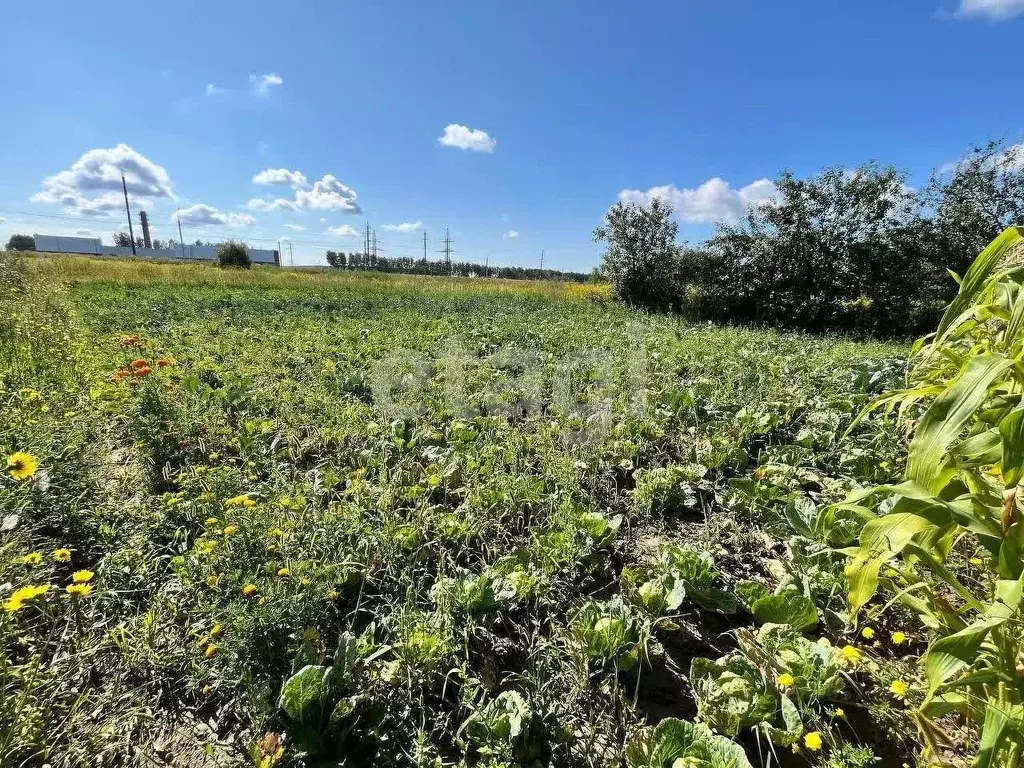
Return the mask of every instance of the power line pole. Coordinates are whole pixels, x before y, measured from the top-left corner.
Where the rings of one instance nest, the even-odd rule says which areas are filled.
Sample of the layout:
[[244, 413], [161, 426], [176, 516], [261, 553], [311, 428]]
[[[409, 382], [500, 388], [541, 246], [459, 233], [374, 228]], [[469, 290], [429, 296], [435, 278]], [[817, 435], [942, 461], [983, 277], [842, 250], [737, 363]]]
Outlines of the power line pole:
[[125, 178], [123, 171], [122, 174], [122, 182], [128, 222], [130, 239], [131, 239], [131, 247], [133, 256], [136, 255], [136, 251], [131, 218], [131, 214]]
[[278, 243], [277, 258], [277, 262], [279, 266], [283, 266], [283, 254], [281, 244], [281, 240], [279, 239]]
[[372, 259], [376, 261], [377, 255], [377, 239], [375, 230], [373, 230], [372, 235]]
[[428, 231], [424, 230], [423, 235], [423, 259], [425, 263], [427, 260], [427, 232]]
[[451, 274], [451, 257], [452, 251], [450, 233], [448, 228], [446, 228], [446, 233], [443, 250], [442, 251], [444, 255], [446, 264], [446, 268], [449, 275]]
[[184, 245], [181, 223], [180, 218], [180, 209], [176, 209], [176, 217], [179, 230], [179, 243], [183, 259], [185, 258]]
[[540, 270], [543, 271], [544, 267], [544, 261], [545, 251], [542, 249], [540, 260]]
[[370, 250], [370, 229], [368, 220], [365, 225], [364, 244], [364, 250], [363, 252], [367, 259], [369, 258]]
[[293, 242], [289, 241], [289, 265], [294, 268]]

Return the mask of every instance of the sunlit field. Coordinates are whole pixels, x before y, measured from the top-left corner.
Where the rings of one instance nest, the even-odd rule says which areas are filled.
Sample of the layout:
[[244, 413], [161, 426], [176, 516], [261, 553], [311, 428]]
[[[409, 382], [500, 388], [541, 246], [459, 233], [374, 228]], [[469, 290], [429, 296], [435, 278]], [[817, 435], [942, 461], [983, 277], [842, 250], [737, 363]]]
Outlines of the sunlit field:
[[0, 764], [7, 766], [233, 765], [742, 766], [750, 765], [901, 766], [921, 748], [909, 707], [921, 693], [917, 661], [927, 638], [911, 612], [880, 597], [855, 625], [850, 614], [842, 548], [856, 546], [857, 518], [832, 506], [854, 490], [901, 479], [906, 453], [903, 428], [876, 411], [845, 433], [869, 399], [904, 383], [906, 346], [688, 324], [670, 316], [637, 314], [609, 302], [603, 288], [565, 284], [212, 267], [59, 257], [0, 262], [0, 451], [12, 459], [0, 482]]

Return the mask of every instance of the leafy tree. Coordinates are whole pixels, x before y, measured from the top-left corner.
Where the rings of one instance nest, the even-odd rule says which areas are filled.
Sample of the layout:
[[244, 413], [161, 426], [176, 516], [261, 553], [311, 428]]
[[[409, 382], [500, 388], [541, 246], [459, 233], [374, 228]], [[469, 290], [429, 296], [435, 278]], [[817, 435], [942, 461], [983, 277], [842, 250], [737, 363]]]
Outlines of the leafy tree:
[[226, 242], [219, 246], [217, 252], [217, 258], [219, 266], [223, 268], [240, 268], [247, 269], [251, 267], [251, 262], [247, 248], [244, 244], [235, 242]]
[[601, 269], [612, 285], [613, 293], [617, 298], [631, 305], [664, 310], [679, 303], [679, 249], [676, 244], [678, 229], [671, 206], [656, 197], [647, 206], [619, 201], [606, 212], [604, 223], [595, 229], [593, 236], [596, 241], [609, 243], [602, 257]]
[[35, 251], [35, 242], [33, 236], [18, 234], [13, 234], [8, 241], [6, 248], [9, 251]]
[[720, 224], [707, 252], [689, 252], [683, 260], [687, 274], [698, 274], [698, 310], [723, 319], [818, 331], [833, 329], [885, 334], [907, 332], [907, 325], [930, 321], [916, 319], [920, 301], [920, 277], [928, 258], [928, 227], [922, 219], [914, 193], [906, 186], [903, 174], [893, 168], [868, 164], [852, 172], [836, 167], [804, 181], [785, 171], [776, 181], [778, 200], [752, 209], [740, 225]]
[[328, 250], [326, 254], [326, 258], [329, 266], [336, 268], [345, 267], [345, 261], [344, 254], [336, 252], [332, 250]]
[[123, 231], [121, 231], [114, 234], [113, 238], [115, 246], [131, 248], [132, 246], [132, 239], [128, 233]]

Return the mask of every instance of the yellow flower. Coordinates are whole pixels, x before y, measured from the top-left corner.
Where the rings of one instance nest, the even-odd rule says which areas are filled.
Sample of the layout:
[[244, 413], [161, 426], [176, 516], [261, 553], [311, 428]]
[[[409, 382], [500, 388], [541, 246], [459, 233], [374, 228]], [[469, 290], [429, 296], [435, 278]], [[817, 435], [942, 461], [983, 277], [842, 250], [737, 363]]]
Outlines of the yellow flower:
[[804, 744], [807, 749], [811, 751], [821, 751], [823, 744], [821, 733], [816, 731], [805, 734], [804, 739]]
[[219, 576], [210, 574], [206, 578], [206, 583], [208, 587], [213, 588], [217, 587], [219, 583]]
[[787, 688], [793, 686], [796, 682], [794, 677], [788, 673], [783, 673], [776, 678], [776, 682], [780, 687]]
[[205, 521], [205, 525], [209, 527], [216, 526], [219, 522], [218, 518], [214, 517], [208, 517]]
[[271, 543], [267, 545], [266, 550], [269, 553], [273, 553], [275, 552], [277, 548], [275, 544]]
[[889, 691], [897, 698], [901, 700], [905, 699], [909, 692], [909, 686], [904, 680], [894, 680], [889, 687]]
[[256, 501], [246, 496], [242, 502], [242, 506], [247, 507], [252, 507], [256, 505]]
[[894, 645], [902, 645], [906, 643], [908, 639], [906, 634], [901, 631], [894, 631], [891, 636], [891, 640]]
[[64, 548], [54, 550], [53, 555], [54, 559], [58, 562], [69, 562], [71, 559], [71, 550]]
[[841, 654], [846, 661], [854, 665], [860, 662], [862, 658], [862, 654], [860, 650], [850, 645], [847, 645], [841, 649]]
[[259, 589], [253, 583], [247, 583], [242, 589], [242, 593], [245, 597], [250, 598], [256, 595]]
[[978, 557], [972, 557], [969, 561], [972, 565], [979, 566], [983, 566], [983, 560]]
[[220, 623], [215, 623], [210, 632], [211, 637], [216, 638], [220, 637], [224, 633], [224, 628]]
[[30, 601], [46, 593], [49, 589], [49, 584], [35, 586], [29, 585], [22, 587], [15, 591], [5, 603], [4, 608], [6, 612], [11, 613], [21, 609], [25, 603]]
[[275, 538], [280, 538], [284, 536], [284, 531], [279, 528], [275, 528], [270, 530], [269, 535]]
[[244, 503], [250, 498], [245, 494], [233, 497], [226, 500], [224, 504], [228, 507], [239, 506], [247, 505]]
[[34, 566], [40, 564], [42, 560], [42, 555], [38, 552], [32, 552], [22, 557], [21, 560], [23, 564]]
[[66, 586], [66, 592], [76, 598], [82, 598], [87, 597], [90, 595], [93, 588], [91, 584], [77, 583]]
[[95, 574], [91, 571], [83, 569], [77, 571], [72, 574], [72, 578], [75, 583], [89, 583], [93, 578]]
[[216, 655], [218, 648], [217, 644], [210, 643], [206, 648], [204, 652], [205, 658], [209, 659]]
[[238, 532], [238, 525], [230, 524], [223, 529], [223, 534], [227, 536]]
[[291, 575], [290, 569], [286, 567], [282, 567], [277, 571], [277, 575], [281, 577], [287, 577]]
[[340, 596], [338, 592], [333, 590], [328, 593], [328, 599], [332, 601], [337, 601]]
[[862, 637], [867, 640], [872, 640], [875, 636], [875, 630], [870, 627], [864, 627], [861, 633]]
[[839, 718], [845, 718], [846, 714], [843, 708], [837, 707], [834, 712], [834, 715]]
[[19, 481], [32, 478], [36, 474], [38, 467], [38, 458], [31, 453], [18, 451], [8, 457], [7, 466], [11, 477], [15, 480]]

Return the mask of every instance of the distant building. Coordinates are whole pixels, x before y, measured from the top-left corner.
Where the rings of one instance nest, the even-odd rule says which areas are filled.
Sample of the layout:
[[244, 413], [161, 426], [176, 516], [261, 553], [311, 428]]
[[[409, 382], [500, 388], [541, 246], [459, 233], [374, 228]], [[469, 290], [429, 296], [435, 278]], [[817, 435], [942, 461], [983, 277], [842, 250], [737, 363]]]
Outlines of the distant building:
[[[124, 246], [104, 245], [99, 238], [71, 237], [35, 234], [34, 238], [37, 252], [82, 254], [102, 256], [129, 257], [133, 256], [131, 247]], [[134, 256], [138, 258], [174, 261], [215, 261], [218, 245], [186, 245], [173, 248], [156, 248], [136, 247]], [[279, 252], [275, 250], [249, 248], [248, 252], [252, 263], [280, 265]]]

